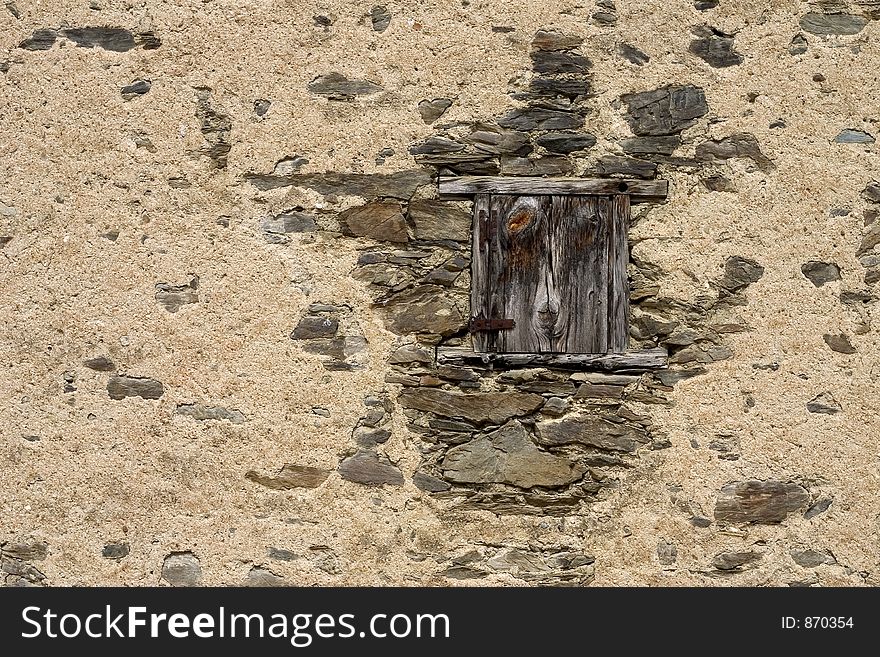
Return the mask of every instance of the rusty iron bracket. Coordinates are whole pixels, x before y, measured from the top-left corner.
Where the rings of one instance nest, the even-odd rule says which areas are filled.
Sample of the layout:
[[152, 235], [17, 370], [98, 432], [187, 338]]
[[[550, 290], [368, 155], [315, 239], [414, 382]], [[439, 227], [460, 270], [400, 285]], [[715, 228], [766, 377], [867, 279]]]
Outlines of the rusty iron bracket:
[[479, 210], [480, 247], [483, 247], [490, 243], [495, 238], [497, 230], [497, 223], [490, 220], [489, 213], [485, 210]]
[[471, 318], [469, 327], [471, 332], [482, 331], [507, 330], [515, 327], [515, 323], [513, 319], [475, 317]]

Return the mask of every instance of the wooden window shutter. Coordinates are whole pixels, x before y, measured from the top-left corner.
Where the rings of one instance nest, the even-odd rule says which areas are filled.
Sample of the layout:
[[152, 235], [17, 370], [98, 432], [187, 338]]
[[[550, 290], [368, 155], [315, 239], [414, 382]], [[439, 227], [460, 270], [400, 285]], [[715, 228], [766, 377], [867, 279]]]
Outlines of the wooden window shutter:
[[628, 194], [592, 195], [536, 195], [476, 194], [475, 199], [472, 260], [471, 329], [475, 351], [503, 353], [624, 353], [628, 342], [628, 285], [626, 267], [628, 259], [627, 233], [630, 211]]

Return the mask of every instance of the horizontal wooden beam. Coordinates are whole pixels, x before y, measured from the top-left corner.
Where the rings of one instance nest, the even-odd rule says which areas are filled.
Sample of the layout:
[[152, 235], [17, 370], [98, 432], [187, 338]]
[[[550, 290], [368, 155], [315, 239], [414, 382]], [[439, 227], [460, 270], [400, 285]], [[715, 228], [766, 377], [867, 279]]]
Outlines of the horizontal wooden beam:
[[618, 354], [566, 354], [536, 353], [478, 353], [464, 347], [438, 347], [436, 353], [438, 365], [478, 366], [518, 367], [545, 366], [576, 370], [594, 370], [608, 372], [643, 372], [667, 367], [667, 350], [660, 348], [634, 351]]
[[550, 195], [555, 194], [590, 195], [629, 194], [632, 203], [664, 200], [668, 192], [668, 180], [648, 180], [601, 178], [560, 178], [496, 176], [439, 177], [439, 193], [445, 196], [464, 196], [478, 194]]

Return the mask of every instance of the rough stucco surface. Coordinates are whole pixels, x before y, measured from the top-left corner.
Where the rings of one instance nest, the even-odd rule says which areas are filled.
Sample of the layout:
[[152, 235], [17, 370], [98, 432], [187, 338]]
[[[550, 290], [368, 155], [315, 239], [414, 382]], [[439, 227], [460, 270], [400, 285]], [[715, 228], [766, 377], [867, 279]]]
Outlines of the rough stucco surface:
[[[0, 15], [0, 236], [9, 237], [0, 250], [0, 543], [45, 542], [46, 557], [28, 559], [50, 585], [166, 585], [162, 563], [175, 552], [195, 555], [204, 585], [231, 585], [262, 578], [294, 585], [513, 585], [541, 581], [497, 560], [505, 550], [541, 554], [567, 551], [592, 557], [592, 585], [860, 585], [877, 583], [880, 564], [878, 337], [873, 302], [844, 305], [840, 292], [867, 289], [856, 253], [865, 231], [863, 190], [880, 169], [876, 144], [835, 143], [842, 129], [880, 133], [880, 21], [872, 20], [856, 35], [807, 36], [806, 54], [788, 52], [808, 3], [722, 0], [718, 8], [698, 12], [691, 2], [617, 2], [615, 24], [596, 23], [593, 3], [480, 1], [439, 3], [389, 2], [390, 25], [380, 33], [370, 24], [370, 3], [279, 0], [154, 1], [18, 0]], [[352, 430], [364, 414], [364, 397], [384, 390], [394, 400], [400, 387], [384, 381], [397, 337], [386, 329], [366, 285], [350, 276], [365, 241], [328, 230], [290, 234], [288, 243], [269, 243], [260, 230], [262, 218], [296, 207], [323, 217], [365, 202], [292, 187], [261, 192], [244, 180], [247, 173], [269, 173], [284, 157], [305, 157], [300, 173], [390, 173], [417, 168], [407, 149], [437, 131], [418, 114], [420, 100], [453, 99], [440, 123], [486, 121], [513, 108], [508, 86], [530, 73], [529, 46], [539, 28], [583, 36], [594, 92], [585, 127], [600, 140], [585, 159], [619, 151], [617, 140], [632, 136], [619, 97], [675, 83], [703, 88], [710, 112], [683, 134], [682, 154], [693, 156], [695, 144], [749, 132], [775, 168], [734, 157], [714, 166], [738, 191], [714, 193], [701, 184], [702, 171], [661, 165], [658, 176], [671, 181], [668, 202], [641, 210], [631, 234], [634, 255], [664, 270], [661, 293], [687, 302], [706, 292], [732, 254], [760, 262], [765, 274], [749, 286], [735, 315], [749, 329], [726, 338], [733, 355], [674, 387], [670, 404], [643, 407], [672, 446], [644, 451], [597, 500], [560, 517], [463, 510], [414, 486], [420, 443], [397, 410], [389, 415], [381, 457], [403, 472], [403, 485], [368, 486], [343, 478], [336, 468], [353, 453]], [[795, 482], [811, 499], [772, 524], [716, 522], [712, 512], [726, 483], [751, 480]], [[367, 341], [354, 369], [331, 369], [289, 335], [314, 302], [350, 307], [342, 319]], [[18, 48], [38, 28], [113, 26], [160, 37], [161, 47], [120, 52], [80, 47], [61, 36], [48, 51]], [[690, 52], [691, 27], [708, 24], [734, 37], [743, 63], [717, 69]], [[333, 71], [380, 85], [383, 91], [342, 103], [308, 91], [310, 82]], [[206, 104], [230, 121], [226, 168], [206, 157], [200, 114]], [[262, 486], [245, 473], [274, 476], [288, 463], [332, 471], [316, 488]], [[116, 375], [153, 378], [164, 386], [159, 399], [108, 396], [108, 379]], [[196, 276], [197, 301], [171, 309], [157, 300], [157, 285], [185, 286]], [[816, 287], [800, 272], [803, 262], [836, 262], [842, 279]], [[483, 560], [474, 579], [449, 576], [473, 549]], [[808, 412], [806, 403], [827, 392], [841, 405], [837, 414]], [[229, 409], [227, 417], [199, 419], [177, 407], [192, 404]], [[645, 66], [634, 66], [616, 52], [623, 41], [651, 55]], [[847, 334], [856, 353], [831, 351], [822, 334]], [[834, 555], [816, 567], [802, 566], [791, 556], [809, 550]], [[119, 90], [139, 79], [152, 81], [149, 92], [126, 101]], [[706, 447], [720, 436], [737, 444], [738, 459]], [[109, 373], [82, 365], [100, 355], [114, 361]], [[732, 568], [717, 554], [757, 553]], [[106, 545], [128, 543], [122, 558], [102, 557]], [[804, 518], [808, 505], [829, 498], [827, 511]], [[253, 112], [258, 99], [272, 100], [265, 117]], [[708, 517], [710, 526], [694, 526], [693, 515]], [[376, 165], [377, 152], [395, 150]]]

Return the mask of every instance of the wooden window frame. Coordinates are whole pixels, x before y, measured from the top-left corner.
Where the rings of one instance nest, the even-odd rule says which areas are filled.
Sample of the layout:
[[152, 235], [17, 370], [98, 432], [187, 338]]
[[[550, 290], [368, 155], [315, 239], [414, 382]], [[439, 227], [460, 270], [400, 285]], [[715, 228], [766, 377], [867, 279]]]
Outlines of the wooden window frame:
[[[573, 353], [543, 350], [515, 352], [492, 350], [496, 341], [479, 338], [481, 329], [496, 332], [511, 323], [511, 319], [486, 317], [482, 299], [489, 298], [479, 286], [484, 277], [488, 283], [488, 272], [483, 269], [488, 261], [487, 254], [477, 250], [486, 247], [486, 238], [480, 228], [487, 229], [488, 198], [504, 195], [531, 197], [556, 197], [572, 195], [598, 197], [606, 197], [606, 203], [613, 203], [615, 198], [628, 217], [630, 204], [663, 201], [669, 192], [666, 180], [655, 180], [466, 176], [462, 177], [441, 177], [438, 182], [441, 198], [475, 196], [474, 228], [472, 262], [472, 317], [476, 317], [471, 330], [477, 350], [460, 347], [438, 347], [437, 364], [456, 365], [490, 364], [502, 367], [551, 366], [575, 369], [587, 368], [612, 371], [645, 371], [666, 366], [666, 351], [662, 348], [634, 351], [625, 351], [625, 335], [628, 330], [628, 299], [623, 300], [626, 305], [623, 343], [619, 338], [620, 328], [616, 326], [618, 337], [614, 345], [603, 342], [605, 348], [619, 353]], [[565, 205], [565, 200], [549, 199], [548, 204]], [[628, 259], [628, 249], [624, 248], [623, 258]], [[609, 317], [609, 321], [618, 321], [621, 317]], [[614, 261], [618, 271], [621, 263]], [[622, 265], [625, 271], [626, 259]]]

